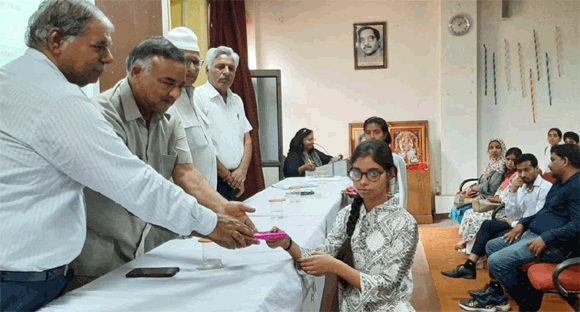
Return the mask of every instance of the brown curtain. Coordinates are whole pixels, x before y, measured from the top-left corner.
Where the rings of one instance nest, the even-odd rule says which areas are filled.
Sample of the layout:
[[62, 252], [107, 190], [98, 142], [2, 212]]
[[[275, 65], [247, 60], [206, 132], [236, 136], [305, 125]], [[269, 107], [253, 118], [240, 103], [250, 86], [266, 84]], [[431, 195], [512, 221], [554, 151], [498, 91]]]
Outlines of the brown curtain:
[[240, 60], [235, 79], [231, 88], [233, 92], [239, 95], [242, 99], [244, 103], [246, 116], [254, 129], [250, 132], [252, 140], [253, 150], [251, 162], [248, 171], [245, 183], [245, 192], [241, 199], [246, 199], [265, 188], [262, 167], [258, 127], [259, 129], [257, 105], [250, 72], [248, 65], [248, 53], [245, 8], [245, 1], [219, 0], [211, 0], [209, 10], [209, 31], [210, 47], [215, 47], [223, 45], [231, 48], [240, 55]]

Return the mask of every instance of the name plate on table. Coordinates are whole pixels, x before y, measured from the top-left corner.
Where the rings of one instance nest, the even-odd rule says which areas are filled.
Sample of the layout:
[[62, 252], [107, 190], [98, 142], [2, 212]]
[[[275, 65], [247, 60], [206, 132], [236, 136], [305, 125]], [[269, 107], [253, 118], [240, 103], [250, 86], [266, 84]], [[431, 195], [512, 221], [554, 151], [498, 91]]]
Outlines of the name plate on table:
[[315, 171], [306, 171], [305, 176], [308, 178], [313, 178], [317, 177], [321, 178], [336, 177], [344, 176], [344, 177], [348, 176], [348, 170], [349, 164], [347, 160], [341, 160], [336, 162], [330, 163], [316, 168]]

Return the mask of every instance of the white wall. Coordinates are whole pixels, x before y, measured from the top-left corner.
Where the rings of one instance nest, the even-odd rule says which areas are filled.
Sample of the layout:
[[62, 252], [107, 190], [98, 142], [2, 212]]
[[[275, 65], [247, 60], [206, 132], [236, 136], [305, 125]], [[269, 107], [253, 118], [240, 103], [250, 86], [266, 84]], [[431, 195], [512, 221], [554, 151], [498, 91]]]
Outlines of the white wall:
[[[383, 116], [387, 121], [428, 120], [432, 162], [439, 163], [439, 64], [439, 1], [326, 1], [320, 0], [298, 1], [268, 1], [250, 0], [246, 2], [250, 48], [251, 68], [266, 69], [282, 69], [282, 78], [284, 151], [288, 149], [289, 142], [299, 128], [306, 127], [314, 129], [316, 141], [334, 155], [340, 154], [349, 155], [348, 123], [361, 122], [373, 115]], [[353, 55], [353, 22], [387, 21], [387, 46], [388, 68], [377, 70], [354, 70]], [[432, 170], [432, 180], [436, 179], [438, 170]]]
[[[443, 195], [451, 195], [456, 192], [460, 183], [464, 180], [477, 175], [477, 149], [478, 145], [477, 134], [477, 40], [478, 36], [477, 13], [477, 0], [459, 1], [443, 0], [441, 4], [440, 44], [441, 48], [440, 71], [441, 91], [441, 113], [440, 117], [441, 131], [441, 161], [439, 169], [441, 173], [441, 189]], [[462, 36], [454, 36], [448, 30], [448, 23], [455, 14], [465, 14], [470, 20], [472, 25], [468, 33]]]
[[[580, 134], [579, 70], [579, 59], [580, 49], [578, 29], [580, 0], [526, 0], [511, 2], [511, 17], [501, 20], [501, 1], [486, 1], [482, 3], [481, 16], [480, 55], [479, 59], [480, 101], [478, 119], [480, 129], [479, 136], [480, 145], [479, 168], [480, 173], [488, 162], [485, 148], [488, 141], [493, 137], [502, 137], [508, 147], [517, 146], [525, 152], [535, 154], [544, 169], [543, 149], [547, 146], [547, 130], [553, 127], [559, 127], [563, 132], [572, 130]], [[493, 88], [493, 81], [488, 85], [489, 96], [485, 97], [483, 93], [483, 43], [488, 44], [488, 77], [492, 78], [491, 53], [496, 52], [498, 59], [498, 106], [494, 105]], [[563, 43], [562, 66], [562, 77], [557, 76], [556, 57], [555, 28], [556, 23], [561, 27]], [[518, 42], [522, 43], [525, 71], [525, 98], [521, 97], [520, 77], [518, 61]], [[507, 39], [510, 47], [510, 66], [508, 71], [511, 78], [510, 90], [508, 93], [506, 80], [504, 39]], [[529, 77], [529, 68], [533, 69], [534, 87], [534, 97], [536, 109], [536, 124], [532, 120]], [[537, 78], [533, 33], [536, 28], [539, 50], [540, 82]], [[549, 53], [552, 106], [549, 105], [545, 52]]]
[[[508, 146], [516, 146], [540, 156], [546, 144], [546, 132], [550, 127], [559, 126], [563, 131], [572, 130], [580, 133], [579, 72], [579, 53], [578, 26], [580, 0], [531, 0], [511, 1], [511, 17], [501, 20], [501, 1], [497, 0], [408, 0], [272, 1], [246, 0], [251, 69], [282, 69], [284, 150], [297, 129], [305, 126], [314, 129], [317, 141], [331, 153], [348, 155], [348, 122], [363, 122], [368, 116], [379, 115], [390, 121], [429, 119], [433, 189], [440, 182], [443, 195], [453, 195], [462, 180], [479, 175], [487, 163], [486, 149], [488, 140], [495, 136], [503, 137]], [[352, 23], [387, 20], [387, 44], [388, 68], [379, 70], [354, 70]], [[532, 123], [529, 93], [523, 100], [519, 92], [519, 72], [517, 56], [517, 40], [524, 44], [526, 69], [535, 66], [532, 31], [533, 26], [538, 31], [541, 57], [541, 81], [534, 80], [537, 122]], [[472, 30], [463, 37], [453, 37], [447, 30], [447, 22], [456, 13], [467, 13], [473, 22]], [[564, 46], [562, 78], [556, 77], [554, 27], [557, 22], [562, 28]], [[511, 90], [507, 93], [505, 77], [504, 37], [510, 41]], [[553, 106], [548, 106], [545, 68], [545, 52], [550, 53]], [[497, 52], [498, 105], [494, 106], [492, 52]], [[488, 96], [484, 96], [483, 42], [488, 45]]]

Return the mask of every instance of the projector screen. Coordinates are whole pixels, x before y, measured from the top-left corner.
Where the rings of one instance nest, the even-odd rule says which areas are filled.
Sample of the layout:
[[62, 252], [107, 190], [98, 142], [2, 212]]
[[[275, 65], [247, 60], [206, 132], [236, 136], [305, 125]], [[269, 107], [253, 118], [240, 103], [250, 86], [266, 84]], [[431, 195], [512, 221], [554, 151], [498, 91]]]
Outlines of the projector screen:
[[[24, 54], [27, 47], [25, 44], [25, 34], [29, 18], [38, 8], [42, 0], [0, 0], [0, 33], [0, 67]], [[94, 84], [86, 86], [83, 90], [89, 98], [99, 93], [98, 82]], [[94, 4], [94, 0], [87, 0], [91, 2]]]

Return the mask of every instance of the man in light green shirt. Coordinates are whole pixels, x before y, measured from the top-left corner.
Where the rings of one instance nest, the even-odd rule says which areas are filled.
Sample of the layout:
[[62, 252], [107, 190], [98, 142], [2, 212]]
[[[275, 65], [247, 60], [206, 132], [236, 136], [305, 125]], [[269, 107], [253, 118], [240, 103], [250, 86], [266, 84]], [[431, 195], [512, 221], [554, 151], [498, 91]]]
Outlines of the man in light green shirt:
[[[229, 202], [217, 193], [193, 164], [184, 129], [178, 113], [171, 107], [180, 94], [185, 81], [185, 68], [183, 63], [175, 60], [177, 55], [184, 54], [169, 41], [161, 37], [153, 37], [138, 45], [131, 53], [127, 61], [127, 78], [120, 81], [111, 89], [97, 96], [93, 100], [113, 129], [133, 154], [146, 163], [167, 179], [171, 179], [187, 193], [196, 197], [199, 203], [219, 213], [229, 215], [238, 219], [255, 229], [245, 212], [253, 212], [253, 209], [240, 203]], [[87, 188], [85, 194], [87, 209], [87, 236], [81, 255], [70, 264], [76, 274], [69, 288], [71, 290], [111, 271], [131, 260], [177, 236], [172, 232], [161, 227], [147, 223], [129, 212], [124, 208], [99, 193]]]

